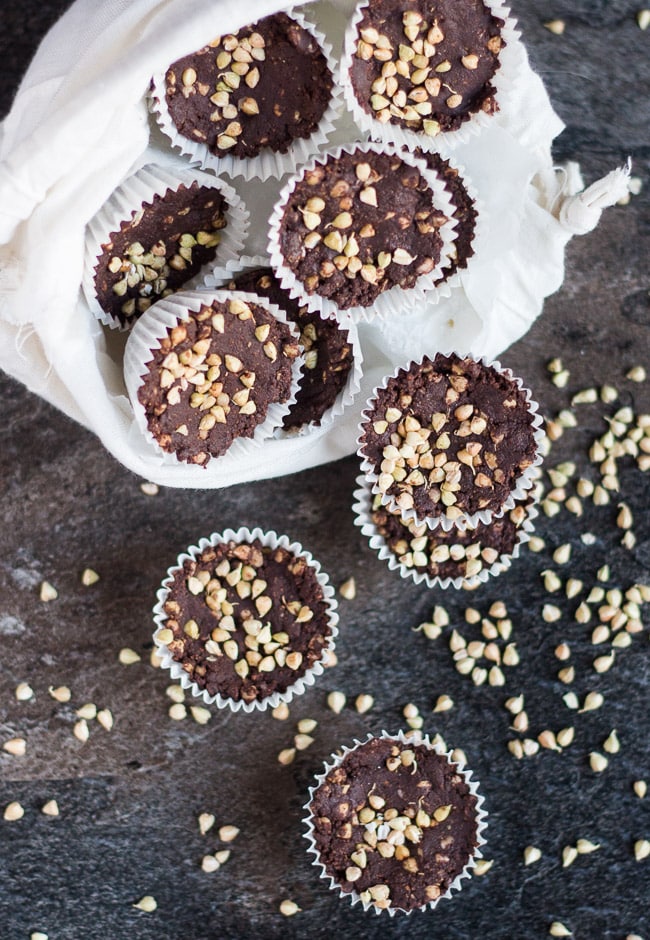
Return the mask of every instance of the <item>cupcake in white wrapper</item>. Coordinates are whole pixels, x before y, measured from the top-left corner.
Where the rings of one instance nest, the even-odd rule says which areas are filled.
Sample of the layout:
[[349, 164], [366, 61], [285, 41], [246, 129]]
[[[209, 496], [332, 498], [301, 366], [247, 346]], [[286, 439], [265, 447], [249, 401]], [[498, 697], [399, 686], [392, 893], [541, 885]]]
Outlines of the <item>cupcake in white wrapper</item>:
[[411, 579], [417, 584], [423, 583], [430, 588], [473, 589], [490, 578], [506, 571], [520, 552], [520, 546], [526, 543], [534, 530], [533, 521], [538, 513], [530, 497], [486, 526], [481, 523], [473, 530], [445, 530], [440, 526], [432, 530], [424, 523], [406, 522], [396, 513], [383, 506], [379, 495], [373, 496], [369, 482], [362, 475], [357, 478], [357, 488], [354, 493], [355, 522], [380, 559], [387, 562], [389, 569], [398, 571], [402, 578]]
[[156, 651], [162, 666], [188, 691], [208, 704], [243, 712], [270, 709], [303, 693], [322, 672], [328, 653], [334, 649], [338, 618], [334, 589], [317, 561], [298, 543], [276, 533], [242, 528], [213, 534], [181, 554], [162, 583], [154, 610]]
[[[209, 44], [153, 76], [149, 102], [158, 124], [173, 146], [192, 162], [230, 176], [264, 180], [290, 172], [326, 145], [342, 106], [342, 93], [337, 83], [338, 65], [333, 59], [331, 45], [306, 15], [296, 9], [289, 9], [242, 28], [235, 36], [207, 37]], [[171, 112], [177, 106], [185, 112], [182, 118], [188, 125], [187, 134], [180, 132]], [[298, 81], [309, 72], [302, 62], [308, 55], [311, 60], [310, 83]], [[263, 143], [261, 138], [270, 134], [280, 136], [275, 146]], [[301, 107], [314, 108], [314, 114], [296, 119]], [[297, 136], [302, 122], [305, 136]]]
[[315, 856], [314, 864], [331, 889], [379, 915], [384, 910], [391, 916], [435, 908], [440, 901], [459, 891], [482, 854], [487, 814], [473, 774], [425, 735], [382, 732], [335, 753], [311, 789], [305, 809], [309, 852]]
[[283, 428], [276, 431], [276, 436], [304, 435], [316, 429], [322, 432], [352, 404], [360, 388], [363, 359], [356, 326], [349, 318], [334, 319], [325, 317], [315, 312], [310, 313], [282, 289], [271, 268], [269, 259], [264, 256], [242, 256], [238, 261], [231, 261], [223, 268], [216, 268], [204, 278], [206, 287], [224, 286], [228, 289], [250, 291], [266, 297], [285, 311], [289, 319], [297, 325], [300, 331], [300, 340], [305, 362], [295, 404], [283, 422]]
[[363, 412], [358, 447], [363, 472], [387, 509], [399, 513], [405, 521], [461, 530], [492, 522], [521, 502], [534, 484], [536, 468], [542, 461], [541, 444], [544, 434], [536, 403], [522, 381], [498, 363], [452, 353], [439, 353], [397, 369], [375, 389]]
[[[361, 132], [382, 143], [432, 150], [464, 144], [494, 120], [494, 115], [507, 108], [518, 73], [519, 35], [509, 9], [499, 0], [472, 0], [460, 21], [450, 15], [452, 32], [458, 22], [464, 35], [445, 39], [444, 31], [448, 22], [445, 12], [447, 3], [454, 7], [453, 0], [422, 0], [405, 12], [388, 0], [371, 3], [365, 0], [356, 7], [345, 34], [340, 81], [344, 91], [345, 102]], [[461, 110], [463, 95], [457, 93], [466, 89], [477, 105], [469, 110]], [[490, 37], [482, 50], [478, 32], [485, 29]], [[461, 124], [453, 118], [454, 114], [461, 116]], [[391, 17], [391, 5], [397, 15]], [[467, 18], [472, 11], [472, 24]]]
[[238, 291], [203, 291], [181, 292], [159, 302], [142, 316], [129, 336], [124, 357], [124, 378], [139, 429], [161, 456], [161, 461], [174, 466], [179, 460], [209, 472], [209, 460], [232, 454], [254, 457], [251, 448], [272, 436], [294, 404], [303, 362], [298, 341], [299, 331], [282, 310], [264, 298]]
[[233, 188], [213, 175], [196, 169], [173, 170], [150, 164], [139, 169], [118, 187], [88, 225], [86, 234], [83, 291], [91, 311], [103, 323], [111, 328], [128, 329], [153, 303], [181, 289], [190, 290], [201, 283], [206, 270], [218, 262], [224, 264], [240, 255], [248, 230], [249, 216], [245, 206]]
[[390, 146], [371, 144], [350, 144], [317, 157], [287, 181], [274, 208], [269, 225], [269, 256], [283, 288], [311, 311], [318, 311], [327, 316], [349, 315], [355, 322], [400, 316], [435, 293], [453, 251], [456, 224], [451, 196], [444, 180], [413, 155]]

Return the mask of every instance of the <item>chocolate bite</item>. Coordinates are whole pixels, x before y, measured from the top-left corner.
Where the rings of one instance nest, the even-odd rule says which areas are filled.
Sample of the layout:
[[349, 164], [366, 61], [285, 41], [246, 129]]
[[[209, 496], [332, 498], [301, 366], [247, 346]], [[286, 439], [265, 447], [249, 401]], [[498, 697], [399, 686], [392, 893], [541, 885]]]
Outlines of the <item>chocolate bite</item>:
[[95, 286], [98, 301], [103, 310], [124, 326], [132, 324], [157, 300], [175, 292], [198, 273], [204, 265], [214, 260], [221, 238], [220, 231], [226, 227], [227, 204], [220, 190], [196, 184], [187, 187], [181, 184], [177, 190], [168, 189], [163, 195], [156, 194], [151, 201], [134, 212], [129, 220], [122, 223], [119, 231], [111, 233], [101, 247], [102, 253], [95, 268]]
[[173, 63], [166, 72], [166, 100], [170, 115], [179, 133], [192, 141], [204, 144], [216, 155], [227, 153], [239, 158], [255, 157], [266, 148], [285, 153], [296, 138], [309, 138], [317, 127], [330, 101], [333, 79], [323, 52], [312, 35], [286, 14], [278, 13], [243, 28], [239, 32], [219, 37], [203, 48]]
[[479, 0], [410, 0], [406, 3], [389, 0], [374, 0], [366, 6], [357, 29], [357, 41], [349, 72], [355, 95], [361, 107], [381, 123], [391, 123], [431, 137], [443, 132], [456, 130], [477, 111], [494, 114], [498, 109], [492, 80], [499, 65], [499, 53], [505, 44], [501, 36], [504, 21], [496, 16]]
[[293, 362], [299, 354], [299, 347], [288, 325], [276, 319], [266, 307], [237, 298], [232, 298], [201, 306], [198, 313], [190, 312], [189, 318], [170, 329], [152, 354], [138, 392], [138, 399], [145, 410], [148, 427], [161, 448], [185, 462], [206, 465], [211, 458], [224, 454], [236, 438], [250, 438], [265, 419], [270, 405], [288, 401], [291, 391]]
[[345, 893], [356, 891], [362, 900], [380, 909], [390, 908], [410, 911], [424, 906], [442, 896], [468, 863], [478, 845], [477, 800], [454, 764], [425, 744], [403, 743], [397, 739], [375, 738], [355, 748], [329, 773], [315, 791], [309, 808], [313, 818], [313, 835], [321, 864]]
[[370, 306], [381, 293], [397, 285], [411, 288], [420, 276], [432, 272], [441, 258], [442, 239], [438, 230], [448, 219], [434, 204], [434, 193], [419, 170], [396, 155], [354, 150], [305, 172], [296, 184], [288, 200], [280, 226], [280, 249], [286, 265], [301, 283], [306, 292], [330, 299], [342, 309]]
[[519, 482], [524, 471], [534, 463], [537, 453], [534, 425], [526, 394], [515, 379], [468, 357], [438, 354], [432, 359], [427, 357], [390, 379], [377, 393], [368, 417], [364, 420], [360, 452], [373, 466], [379, 491], [392, 499], [394, 506], [402, 511], [414, 510], [419, 521], [443, 516], [456, 522], [483, 510], [498, 514]]
[[443, 276], [436, 281], [436, 286], [453, 275], [456, 271], [465, 269], [469, 260], [474, 254], [473, 243], [478, 215], [474, 200], [470, 197], [460, 172], [449, 162], [436, 153], [426, 153], [419, 148], [414, 152], [418, 159], [424, 160], [428, 167], [439, 175], [445, 181], [454, 209], [451, 217], [457, 222], [455, 230], [455, 239], [449, 261], [445, 266]]
[[440, 526], [432, 530], [424, 523], [403, 520], [398, 512], [381, 505], [381, 497], [377, 495], [373, 500], [370, 519], [387, 546], [401, 565], [408, 570], [422, 573], [432, 578], [447, 579], [473, 579], [500, 560], [509, 559], [520, 539], [522, 527], [527, 517], [528, 501], [518, 503], [515, 508], [487, 524], [479, 522], [475, 529], [459, 530], [455, 528], [445, 532]]
[[250, 542], [229, 541], [209, 547], [174, 571], [163, 608], [167, 619], [157, 636], [200, 689], [236, 701], [260, 701], [277, 692], [283, 693], [315, 665], [327, 647], [331, 631], [329, 609], [315, 570], [305, 559], [282, 547], [270, 548], [255, 539]]
[[296, 323], [300, 330], [300, 343], [305, 353], [303, 371], [295, 402], [282, 423], [286, 430], [297, 429], [309, 423], [319, 424], [324, 413], [331, 407], [344, 387], [353, 364], [353, 354], [347, 331], [341, 328], [336, 320], [322, 317], [316, 312], [310, 313], [284, 290], [270, 268], [262, 268], [241, 273], [228, 285], [230, 289], [251, 292], [265, 297], [283, 309], [289, 319]]

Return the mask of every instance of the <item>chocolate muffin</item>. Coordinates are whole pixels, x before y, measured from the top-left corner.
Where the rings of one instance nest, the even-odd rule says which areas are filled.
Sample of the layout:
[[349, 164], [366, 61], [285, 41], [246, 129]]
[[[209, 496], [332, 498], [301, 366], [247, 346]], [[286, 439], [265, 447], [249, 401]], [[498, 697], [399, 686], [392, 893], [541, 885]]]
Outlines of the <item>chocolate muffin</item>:
[[440, 230], [448, 217], [436, 206], [432, 188], [418, 168], [395, 153], [358, 149], [337, 156], [331, 155], [298, 177], [284, 207], [279, 227], [279, 249], [285, 266], [295, 277], [306, 295], [317, 295], [332, 301], [341, 309], [371, 306], [382, 293], [396, 286], [411, 289], [421, 275], [431, 274], [440, 262], [443, 243]]
[[482, 841], [480, 800], [470, 787], [463, 772], [429, 744], [406, 740], [402, 737], [375, 737], [347, 752], [320, 778], [308, 804], [310, 833], [317, 860], [342, 894], [355, 894], [366, 907], [408, 912], [434, 904], [459, 883], [455, 880], [464, 873]]
[[364, 415], [359, 452], [373, 476], [386, 504], [419, 521], [458, 523], [465, 523], [478, 513], [484, 513], [483, 521], [502, 514], [518, 484], [531, 487], [532, 481], [526, 471], [538, 461], [537, 423], [528, 393], [514, 377], [472, 358], [438, 353], [433, 359], [428, 357], [401, 370], [377, 391]]
[[265, 148], [284, 154], [295, 139], [311, 137], [331, 100], [333, 79], [324, 54], [315, 38], [295, 20], [283, 13], [278, 13], [243, 28], [236, 33], [218, 37], [201, 49], [173, 63], [167, 70], [165, 79], [166, 103], [170, 116], [179, 134], [197, 143], [204, 144], [215, 155], [229, 154], [239, 158], [257, 157]]
[[[151, 350], [137, 394], [138, 402], [144, 410], [148, 429], [159, 446], [182, 461], [204, 466], [213, 458], [224, 454], [236, 439], [250, 438], [264, 421], [271, 405], [287, 403], [291, 395], [294, 362], [299, 355], [299, 345], [289, 325], [276, 318], [266, 302], [221, 292], [211, 303], [201, 303], [198, 312], [187, 310], [187, 317], [166, 328], [163, 336]], [[140, 341], [137, 331], [128, 342]]]
[[372, 0], [362, 10], [349, 67], [349, 76], [356, 99], [363, 110], [381, 124], [393, 124], [433, 138], [441, 132], [455, 131], [474, 114], [480, 111], [491, 115], [498, 110], [493, 79], [499, 65], [499, 53], [505, 44], [501, 33], [506, 21], [495, 16], [481, 0], [408, 0]]
[[159, 595], [159, 628], [154, 637], [157, 644], [168, 651], [198, 690], [232, 702], [254, 703], [285, 693], [310, 671], [332, 645], [335, 619], [319, 575], [319, 568], [302, 555], [280, 544], [271, 547], [257, 537], [222, 540], [215, 536], [182, 558], [182, 565], [171, 570]]
[[228, 285], [229, 289], [251, 292], [265, 297], [282, 309], [300, 330], [300, 344], [305, 354], [302, 374], [295, 402], [282, 422], [285, 430], [296, 430], [308, 424], [320, 425], [323, 415], [330, 409], [345, 386], [353, 364], [353, 350], [348, 333], [335, 319], [322, 317], [318, 312], [311, 313], [290, 296], [281, 286], [270, 267], [265, 267], [245, 271], [235, 277]]
[[203, 266], [214, 261], [227, 221], [228, 204], [218, 188], [195, 183], [188, 186], [180, 184], [176, 190], [169, 188], [136, 210], [120, 226], [119, 230], [110, 233], [101, 245], [101, 252], [94, 270], [94, 285], [97, 299], [102, 309], [123, 326], [130, 326], [156, 301], [177, 291], [197, 274]]

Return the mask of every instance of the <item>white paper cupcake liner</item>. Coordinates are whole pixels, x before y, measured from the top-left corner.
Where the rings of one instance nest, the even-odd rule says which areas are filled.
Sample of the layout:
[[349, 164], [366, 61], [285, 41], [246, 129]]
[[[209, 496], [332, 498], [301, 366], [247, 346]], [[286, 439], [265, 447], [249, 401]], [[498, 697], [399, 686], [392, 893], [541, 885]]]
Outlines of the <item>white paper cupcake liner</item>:
[[[479, 793], [479, 782], [472, 779], [472, 771], [466, 770], [464, 764], [451, 759], [452, 751], [446, 751], [439, 745], [431, 741], [428, 736], [420, 732], [412, 733], [407, 737], [401, 730], [393, 735], [383, 730], [377, 735], [370, 734], [362, 741], [355, 739], [352, 747], [342, 746], [325, 764], [322, 774], [316, 776], [316, 784], [309, 788], [309, 798], [303, 808], [307, 814], [303, 821], [307, 829], [303, 836], [309, 843], [308, 852], [316, 857], [312, 864], [319, 870], [320, 877], [327, 882], [330, 889], [336, 892], [341, 898], [350, 900], [353, 907], [360, 903], [365, 911], [372, 910], [378, 915], [386, 911], [391, 918], [398, 914], [407, 916], [417, 911], [433, 910], [443, 899], [449, 899], [463, 888], [463, 880], [470, 877], [477, 860], [482, 857], [482, 847], [487, 843], [483, 834], [487, 826], [487, 811], [483, 808], [484, 797]], [[311, 804], [317, 790], [325, 781], [328, 774], [335, 768], [340, 765], [347, 755], [375, 738], [395, 740], [403, 744], [422, 744], [446, 758], [449, 764], [455, 766], [458, 774], [462, 776], [471, 793], [476, 799], [476, 817], [477, 823], [476, 848], [461, 871], [454, 880], [444, 894], [420, 907], [408, 911], [401, 908], [379, 908], [371, 901], [364, 901], [356, 891], [344, 891], [339, 883], [328, 873], [325, 865], [320, 860], [320, 854], [315, 841], [313, 817], [311, 810]]]
[[[357, 329], [352, 319], [341, 317], [338, 321], [340, 327], [347, 332], [348, 341], [352, 348], [353, 365], [346, 382], [332, 405], [326, 410], [318, 421], [309, 423], [297, 428], [288, 429], [278, 428], [275, 433], [275, 437], [292, 438], [305, 435], [317, 430], [322, 433], [333, 424], [354, 401], [361, 387], [363, 357]], [[229, 261], [225, 267], [215, 267], [204, 279], [205, 287], [210, 288], [226, 285], [244, 271], [270, 267], [270, 258], [261, 255], [253, 256], [244, 256], [237, 261]]]
[[[182, 169], [172, 172], [158, 165], [148, 164], [126, 179], [111, 195], [105, 204], [88, 224], [85, 243], [85, 257], [82, 287], [87, 302], [93, 314], [106, 326], [124, 331], [130, 329], [132, 324], [123, 325], [101, 307], [97, 298], [95, 284], [95, 269], [110, 234], [119, 231], [122, 223], [131, 220], [144, 204], [150, 204], [156, 195], [164, 195], [168, 190], [176, 191], [181, 184], [188, 188], [194, 183], [217, 190], [222, 194], [227, 204], [226, 216], [227, 224], [220, 232], [221, 238], [215, 258], [222, 264], [240, 256], [248, 231], [249, 214], [243, 202], [231, 186], [212, 175], [196, 169]], [[201, 283], [205, 273], [216, 261], [212, 261], [181, 287], [183, 291], [191, 290]]]
[[[299, 340], [299, 330], [278, 307], [264, 298], [248, 293], [221, 290], [183, 291], [157, 302], [142, 315], [132, 330], [126, 345], [124, 360], [124, 378], [138, 428], [159, 455], [162, 464], [172, 466], [183, 464], [174, 454], [163, 450], [149, 429], [145, 410], [138, 398], [138, 392], [143, 383], [147, 364], [152, 360], [152, 351], [159, 347], [160, 342], [176, 324], [190, 319], [191, 312], [198, 312], [203, 305], [208, 306], [215, 302], [226, 302], [232, 299], [240, 299], [246, 302], [258, 304], [271, 312], [276, 319], [287, 325], [293, 337]], [[251, 459], [258, 446], [273, 435], [294, 403], [301, 375], [303, 356], [298, 356], [292, 364], [292, 379], [289, 399], [285, 403], [270, 403], [264, 421], [259, 424], [250, 438], [236, 438], [226, 452], [219, 457], [212, 457], [205, 468], [199, 467], [200, 471], [209, 472], [210, 465], [226, 456], [247, 456]]]
[[[207, 705], [215, 705], [220, 708], [228, 708], [234, 712], [242, 711], [247, 713], [274, 708], [281, 703], [287, 703], [313, 685], [317, 677], [323, 673], [327, 655], [333, 651], [338, 633], [338, 615], [334, 589], [318, 561], [297, 542], [291, 542], [286, 535], [279, 535], [273, 531], [264, 531], [257, 527], [251, 530], [242, 526], [239, 530], [227, 529], [221, 533], [214, 533], [183, 552], [169, 569], [156, 596], [157, 601], [153, 609], [153, 617], [156, 627], [153, 638], [162, 669], [168, 669], [173, 680], [179, 681], [182, 687]], [[212, 695], [189, 678], [188, 674], [173, 657], [167, 646], [158, 639], [159, 630], [163, 629], [168, 618], [164, 608], [175, 573], [189, 560], [194, 560], [207, 548], [231, 541], [249, 543], [256, 539], [271, 549], [282, 548], [305, 560], [315, 573], [327, 607], [330, 633], [319, 660], [282, 693], [276, 692], [263, 699], [250, 702], [223, 697], [220, 693]]]
[[423, 583], [430, 589], [439, 588], [444, 590], [451, 588], [458, 590], [465, 589], [473, 589], [484, 583], [491, 577], [495, 577], [507, 570], [520, 553], [520, 547], [527, 542], [534, 531], [533, 521], [539, 513], [533, 504], [526, 508], [526, 516], [518, 531], [517, 540], [511, 554], [501, 554], [493, 564], [484, 566], [476, 575], [455, 578], [435, 576], [408, 566], [400, 561], [372, 520], [372, 505], [373, 501], [370, 483], [361, 475], [356, 479], [357, 487], [353, 495], [354, 500], [353, 509], [355, 516], [354, 522], [369, 541], [370, 548], [377, 553], [379, 558], [387, 563], [390, 570], [397, 571], [404, 580], [412, 579], [417, 585]]
[[361, 106], [355, 94], [349, 75], [350, 68], [355, 55], [358, 38], [357, 29], [371, 0], [364, 0], [356, 8], [345, 33], [343, 52], [340, 67], [340, 83], [343, 89], [345, 103], [360, 131], [377, 141], [398, 146], [417, 147], [432, 151], [445, 147], [452, 148], [466, 143], [490, 124], [498, 114], [506, 108], [514, 90], [514, 83], [517, 77], [516, 62], [518, 57], [515, 48], [520, 43], [520, 34], [516, 27], [516, 20], [511, 16], [509, 8], [499, 0], [482, 0], [494, 16], [504, 20], [501, 35], [506, 44], [499, 53], [500, 66], [491, 80], [500, 111], [491, 116], [480, 110], [472, 114], [457, 130], [441, 132], [433, 137], [390, 122], [383, 124], [378, 121]]
[[339, 65], [333, 57], [332, 47], [325, 36], [303, 12], [293, 7], [283, 11], [314, 37], [324, 55], [333, 78], [333, 84], [330, 101], [317, 127], [309, 138], [297, 138], [290, 145], [286, 153], [281, 153], [267, 149], [255, 157], [239, 158], [227, 153], [217, 155], [211, 152], [206, 145], [182, 136], [171, 119], [166, 102], [166, 76], [170, 63], [152, 78], [152, 86], [149, 96], [149, 106], [161, 130], [170, 141], [173, 148], [194, 163], [205, 169], [209, 169], [245, 180], [258, 179], [264, 181], [272, 177], [280, 177], [310, 159], [314, 153], [327, 145], [328, 138], [334, 130], [334, 124], [343, 108], [342, 91], [337, 81]]
[[[456, 220], [452, 218], [453, 208], [450, 194], [444, 181], [435, 173], [431, 172], [423, 161], [416, 158], [413, 154], [401, 151], [391, 145], [368, 143], [352, 143], [331, 150], [314, 158], [296, 174], [287, 181], [275, 206], [269, 222], [269, 234], [268, 249], [272, 265], [285, 290], [311, 311], [321, 312], [324, 316], [349, 317], [355, 322], [369, 322], [410, 312], [414, 306], [443, 289], [448, 292], [443, 283], [438, 289], [434, 282], [444, 276], [443, 266], [451, 251], [455, 238]], [[406, 163], [417, 168], [432, 189], [434, 206], [448, 218], [439, 230], [443, 242], [439, 262], [431, 272], [419, 276], [413, 287], [406, 288], [396, 285], [380, 294], [369, 307], [357, 306], [343, 309], [335, 302], [316, 293], [310, 295], [286, 263], [280, 245], [280, 235], [281, 225], [287, 203], [295, 187], [305, 174], [319, 165], [324, 165], [331, 160], [337, 160], [344, 154], [358, 153], [383, 153], [397, 156]]]
[[413, 362], [398, 367], [374, 389], [363, 410], [357, 442], [357, 453], [361, 461], [361, 470], [371, 485], [373, 494], [380, 494], [382, 505], [401, 516], [404, 520], [426, 525], [433, 530], [440, 525], [445, 531], [473, 529], [481, 522], [486, 524], [501, 517], [515, 506], [516, 502], [524, 499], [535, 482], [535, 470], [543, 461], [541, 449], [544, 436], [543, 419], [538, 410], [538, 405], [532, 397], [532, 393], [510, 369], [502, 367], [499, 361], [475, 357], [470, 353], [461, 353], [454, 350], [440, 350], [426, 357], [433, 360], [437, 354], [449, 357], [456, 354], [460, 358], [472, 358], [487, 368], [494, 369], [516, 384], [520, 391], [524, 393], [528, 410], [531, 417], [531, 427], [535, 443], [535, 457], [532, 463], [521, 472], [509, 496], [497, 510], [483, 510], [452, 519], [444, 515], [420, 517], [414, 509], [403, 509], [398, 506], [395, 497], [380, 491], [378, 484], [378, 475], [372, 463], [364, 453], [363, 436], [364, 426], [371, 418], [378, 393], [384, 390], [392, 379], [396, 379], [401, 372], [407, 373]]

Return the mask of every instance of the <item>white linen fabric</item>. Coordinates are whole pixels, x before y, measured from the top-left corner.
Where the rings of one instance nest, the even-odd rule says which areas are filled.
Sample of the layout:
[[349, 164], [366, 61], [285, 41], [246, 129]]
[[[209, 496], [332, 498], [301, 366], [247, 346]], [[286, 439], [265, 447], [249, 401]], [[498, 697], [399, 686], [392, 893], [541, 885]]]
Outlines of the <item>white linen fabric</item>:
[[[593, 229], [603, 209], [626, 193], [629, 167], [615, 171], [582, 194], [577, 166], [558, 172], [552, 167], [551, 143], [563, 128], [538, 77], [530, 68], [523, 45], [518, 42], [514, 94], [489, 128], [450, 154], [469, 176], [485, 212], [475, 256], [450, 296], [394, 323], [364, 323], [358, 328], [364, 357], [362, 389], [356, 401], [333, 426], [293, 438], [271, 439], [245, 456], [224, 456], [204, 468], [164, 463], [137, 428], [122, 377], [123, 336], [108, 331], [93, 318], [81, 293], [85, 226], [124, 177], [146, 163], [185, 168], [188, 163], [170, 151], [147, 113], [146, 94], [151, 75], [210, 39], [290, 5], [271, 0], [99, 0], [77, 0], [43, 42], [18, 91], [12, 110], [0, 127], [0, 367], [61, 410], [96, 433], [108, 450], [136, 474], [167, 486], [209, 488], [285, 474], [353, 453], [360, 413], [373, 389], [397, 365], [443, 347], [493, 358], [525, 333], [541, 311], [544, 298], [559, 288], [564, 276], [564, 250], [571, 235]], [[278, 180], [233, 182], [251, 212], [251, 235], [245, 251], [250, 255], [265, 251], [267, 219], [280, 186]], [[347, 0], [319, 0], [303, 6], [338, 50], [353, 4]], [[331, 144], [348, 143], [359, 136], [344, 114]]]

